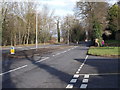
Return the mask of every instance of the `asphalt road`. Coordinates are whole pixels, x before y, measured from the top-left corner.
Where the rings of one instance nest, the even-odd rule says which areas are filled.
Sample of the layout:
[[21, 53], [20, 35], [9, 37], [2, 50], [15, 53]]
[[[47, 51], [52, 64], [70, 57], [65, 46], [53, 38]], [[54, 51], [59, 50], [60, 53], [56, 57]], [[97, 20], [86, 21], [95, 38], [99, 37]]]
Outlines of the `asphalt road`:
[[[28, 46], [24, 45], [26, 46], [22, 45], [24, 46], [14, 46], [15, 50], [16, 52], [16, 50], [19, 51], [32, 49], [36, 49], [36, 45], [32, 45]], [[50, 44], [46, 45], [38, 45], [37, 49], [38, 48], [42, 48], [55, 47], [63, 45], [61, 44]], [[10, 52], [11, 47], [2, 47], [2, 53]]]
[[[29, 58], [16, 60], [16, 62], [7, 62], [6, 65], [4, 65], [2, 73], [0, 73], [0, 76], [2, 76], [2, 80], [3, 80], [2, 84], [2, 88], [85, 88], [83, 89], [90, 88], [120, 88], [118, 80], [120, 81], [120, 79], [119, 64], [118, 59], [112, 58], [99, 57], [87, 55], [86, 54], [89, 47], [88, 47], [85, 45], [82, 45], [78, 46], [74, 46], [67, 49], [62, 50], [51, 53], [49, 55], [45, 55], [41, 58], [37, 56], [36, 56]], [[15, 58], [10, 58], [13, 59]]]

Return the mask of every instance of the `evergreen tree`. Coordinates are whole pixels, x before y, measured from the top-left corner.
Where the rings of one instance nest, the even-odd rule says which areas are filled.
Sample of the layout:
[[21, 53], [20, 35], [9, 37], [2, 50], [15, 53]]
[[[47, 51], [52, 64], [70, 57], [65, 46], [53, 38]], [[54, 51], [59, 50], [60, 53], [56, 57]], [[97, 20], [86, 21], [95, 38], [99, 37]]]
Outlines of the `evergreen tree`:
[[109, 21], [108, 26], [112, 33], [112, 37], [111, 35], [112, 39], [115, 39], [115, 33], [118, 29], [119, 27], [118, 22], [118, 18], [120, 9], [116, 3], [115, 5], [114, 5], [109, 9], [108, 14], [108, 19]]

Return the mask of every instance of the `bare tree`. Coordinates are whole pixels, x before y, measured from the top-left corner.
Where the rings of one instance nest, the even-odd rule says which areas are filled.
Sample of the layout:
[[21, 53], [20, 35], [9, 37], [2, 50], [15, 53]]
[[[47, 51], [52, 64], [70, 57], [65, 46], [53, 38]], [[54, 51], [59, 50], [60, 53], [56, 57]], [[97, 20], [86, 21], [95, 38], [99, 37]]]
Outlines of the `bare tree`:
[[76, 5], [75, 11], [75, 15], [81, 19], [83, 21], [84, 21], [85, 28], [89, 30], [87, 30], [89, 33], [89, 35], [92, 39], [93, 37], [93, 24], [94, 20], [98, 20], [101, 24], [103, 28], [103, 31], [106, 26], [106, 19], [108, 7], [109, 5], [107, 3], [103, 2], [77, 2]]
[[75, 43], [79, 42], [82, 36], [81, 32], [85, 33], [83, 31], [83, 29], [79, 21], [80, 20], [77, 20], [75, 16], [69, 15], [67, 15], [64, 19], [61, 27], [62, 29], [62, 37], [64, 38], [64, 42], [65, 42], [69, 44], [69, 42], [74, 42]]

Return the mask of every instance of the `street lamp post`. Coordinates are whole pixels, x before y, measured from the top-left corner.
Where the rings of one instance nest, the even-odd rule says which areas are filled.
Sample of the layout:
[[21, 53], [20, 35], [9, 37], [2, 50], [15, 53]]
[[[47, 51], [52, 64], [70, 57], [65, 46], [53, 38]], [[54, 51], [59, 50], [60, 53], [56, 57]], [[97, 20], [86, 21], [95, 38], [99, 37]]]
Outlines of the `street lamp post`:
[[38, 47], [38, 36], [37, 38], [38, 34], [38, 14], [36, 10], [36, 50]]
[[67, 19], [67, 28], [68, 30], [67, 35], [68, 33], [67, 38], [67, 43], [69, 46], [69, 33], [68, 22], [68, 16]]
[[69, 44], [69, 28], [68, 30], [68, 46]]

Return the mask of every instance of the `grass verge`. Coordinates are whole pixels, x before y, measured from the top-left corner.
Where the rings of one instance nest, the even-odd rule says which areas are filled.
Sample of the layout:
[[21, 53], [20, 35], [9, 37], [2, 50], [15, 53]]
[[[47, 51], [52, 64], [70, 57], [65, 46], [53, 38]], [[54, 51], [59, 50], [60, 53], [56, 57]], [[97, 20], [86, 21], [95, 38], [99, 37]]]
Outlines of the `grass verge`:
[[88, 51], [89, 56], [90, 55], [103, 56], [112, 56], [119, 57], [120, 55], [120, 49], [119, 51], [120, 47], [90, 47]]

